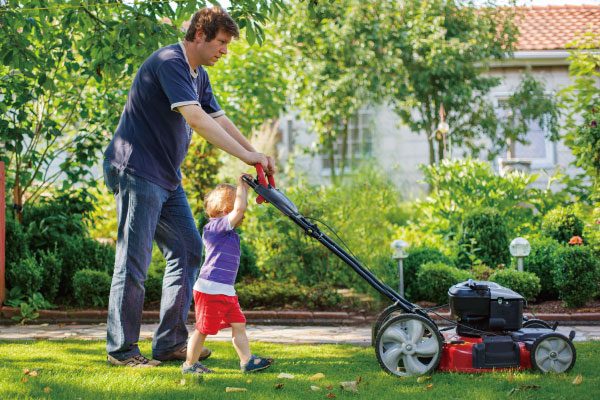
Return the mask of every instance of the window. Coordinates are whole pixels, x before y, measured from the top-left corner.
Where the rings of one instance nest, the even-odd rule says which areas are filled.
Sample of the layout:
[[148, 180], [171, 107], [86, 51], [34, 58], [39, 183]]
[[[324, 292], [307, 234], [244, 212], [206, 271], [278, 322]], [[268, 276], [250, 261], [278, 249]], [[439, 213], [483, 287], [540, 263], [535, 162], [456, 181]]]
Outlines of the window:
[[[528, 123], [528, 131], [525, 137], [528, 144], [518, 143], [512, 143], [509, 148], [504, 151], [501, 157], [506, 160], [521, 160], [530, 161], [532, 169], [546, 168], [554, 165], [555, 161], [555, 147], [553, 142], [548, 139], [549, 133], [544, 130], [537, 121]], [[506, 96], [502, 96], [497, 99], [497, 108], [500, 118], [505, 118], [509, 116], [506, 114], [512, 111], [507, 110], [507, 104]]]
[[[351, 119], [348, 125], [348, 132], [345, 165], [349, 169], [355, 166], [361, 160], [368, 158], [372, 155], [373, 139], [373, 120], [372, 113], [365, 111], [360, 111], [355, 117]], [[339, 170], [341, 159], [343, 144], [342, 138], [338, 138], [333, 145], [333, 151], [334, 167]], [[324, 174], [330, 174], [332, 166], [329, 154], [322, 154], [322, 165]]]

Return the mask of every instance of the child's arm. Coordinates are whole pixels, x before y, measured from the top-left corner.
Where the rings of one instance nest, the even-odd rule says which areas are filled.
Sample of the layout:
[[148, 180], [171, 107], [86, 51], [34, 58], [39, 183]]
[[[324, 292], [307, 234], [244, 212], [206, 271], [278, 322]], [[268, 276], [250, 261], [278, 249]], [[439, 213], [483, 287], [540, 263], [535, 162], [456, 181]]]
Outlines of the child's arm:
[[243, 174], [239, 176], [234, 207], [232, 211], [229, 215], [229, 221], [233, 228], [237, 228], [241, 223], [244, 217], [245, 212], [247, 207], [247, 195], [249, 186], [245, 183], [241, 176], [247, 176], [252, 180], [252, 176], [247, 174]]

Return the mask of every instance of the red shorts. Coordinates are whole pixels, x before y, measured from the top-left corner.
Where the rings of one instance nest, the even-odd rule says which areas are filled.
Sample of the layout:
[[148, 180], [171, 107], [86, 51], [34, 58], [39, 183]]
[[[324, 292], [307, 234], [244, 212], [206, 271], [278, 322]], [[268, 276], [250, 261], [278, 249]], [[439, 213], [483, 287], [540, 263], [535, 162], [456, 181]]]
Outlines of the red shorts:
[[194, 290], [195, 311], [196, 321], [195, 329], [203, 334], [209, 335], [213, 335], [217, 334], [219, 330], [230, 327], [232, 323], [245, 323], [246, 319], [240, 308], [237, 295], [233, 296], [207, 294]]

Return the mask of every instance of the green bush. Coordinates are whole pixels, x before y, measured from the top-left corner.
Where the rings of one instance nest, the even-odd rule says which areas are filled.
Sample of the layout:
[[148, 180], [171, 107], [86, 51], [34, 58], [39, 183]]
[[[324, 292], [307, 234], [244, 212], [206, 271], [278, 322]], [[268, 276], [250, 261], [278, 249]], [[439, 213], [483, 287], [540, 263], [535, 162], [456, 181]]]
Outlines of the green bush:
[[[345, 242], [362, 264], [378, 276], [384, 276], [389, 273], [389, 263], [380, 261], [391, 256], [389, 245], [394, 237], [397, 226], [388, 219], [393, 218], [397, 222], [398, 215], [394, 211], [399, 205], [399, 194], [383, 174], [380, 168], [365, 168], [357, 172], [351, 178], [330, 186], [312, 186], [302, 179], [295, 180], [296, 186], [281, 189], [292, 200], [304, 216], [318, 219], [322, 222], [312, 220], [324, 233], [343, 247]], [[256, 253], [261, 278], [279, 281], [296, 280], [303, 285], [312, 286], [324, 281], [338, 287], [354, 288], [364, 292], [369, 286], [358, 274], [316, 240], [306, 235], [304, 231], [271, 205], [253, 205], [249, 207], [244, 225], [245, 238]], [[325, 224], [336, 230], [342, 241], [327, 228]]]
[[546, 214], [542, 221], [542, 230], [545, 235], [551, 237], [560, 243], [568, 243], [573, 236], [583, 236], [584, 223], [576, 214], [572, 208], [562, 207], [557, 207]]
[[38, 253], [39, 260], [38, 262], [42, 272], [42, 283], [40, 291], [44, 298], [51, 303], [55, 301], [59, 288], [62, 269], [62, 259], [58, 256], [58, 252], [56, 251], [42, 251]]
[[11, 267], [30, 255], [30, 253], [27, 235], [23, 227], [13, 216], [12, 210], [8, 209], [6, 211], [5, 238], [6, 242], [5, 251], [5, 265], [8, 271]]
[[236, 292], [241, 306], [246, 309], [259, 308], [277, 308], [289, 305], [296, 307], [321, 310], [324, 309], [333, 309], [342, 302], [342, 297], [333, 289], [329, 285], [322, 283], [310, 288], [299, 284], [296, 282], [276, 282], [257, 280], [246, 280], [236, 286]]
[[557, 255], [559, 251], [563, 246], [553, 239], [548, 237], [541, 236], [530, 240], [531, 250], [531, 254], [523, 259], [524, 271], [534, 273], [540, 280], [541, 290], [537, 297], [537, 300], [554, 300], [558, 299], [558, 289], [555, 284], [552, 272], [558, 263]]
[[245, 240], [243, 235], [241, 235], [240, 239], [241, 252], [239, 269], [236, 278], [236, 283], [241, 281], [245, 278], [259, 278], [260, 272], [256, 265], [257, 259], [256, 255], [250, 244]]
[[451, 286], [469, 279], [470, 275], [468, 271], [462, 270], [445, 264], [440, 262], [430, 262], [422, 266], [417, 275], [417, 280], [420, 290], [422, 300], [432, 301], [437, 304], [444, 304], [448, 303], [448, 291]]
[[559, 292], [560, 299], [563, 300], [567, 307], [580, 307], [593, 298], [598, 289], [598, 285], [600, 280], [600, 267], [599, 262], [589, 246], [581, 245], [563, 246], [559, 251], [557, 257], [558, 262], [552, 273], [554, 280]]
[[[439, 250], [435, 248], [431, 248], [426, 246], [421, 246], [414, 248], [410, 248], [408, 252], [408, 256], [403, 262], [403, 267], [406, 299], [417, 300], [421, 293], [417, 281], [417, 277], [422, 265], [432, 262], [439, 262], [447, 265], [451, 265], [450, 259]], [[396, 272], [395, 287], [398, 287], [398, 274]], [[397, 260], [393, 260], [393, 264], [395, 265], [397, 271]]]
[[[465, 268], [472, 268], [473, 261], [470, 255], [474, 253], [476, 259], [480, 260], [484, 264], [494, 268], [501, 264], [506, 265], [510, 260], [508, 230], [504, 219], [499, 212], [491, 208], [475, 209], [466, 215], [461, 228], [461, 234], [458, 241], [458, 245], [461, 250], [458, 255], [458, 266]], [[469, 250], [472, 244], [476, 248]]]
[[71, 298], [71, 294], [74, 288], [73, 279], [75, 273], [83, 269], [99, 271], [111, 275], [114, 267], [115, 250], [109, 245], [100, 243], [90, 238], [74, 235], [76, 236], [63, 236], [62, 241], [59, 245], [59, 255], [62, 260], [63, 267], [62, 270], [60, 288], [58, 296], [67, 301]]
[[491, 275], [489, 280], [497, 283], [518, 293], [526, 299], [531, 299], [537, 296], [541, 289], [540, 280], [541, 279], [534, 274], [529, 272], [520, 272], [516, 270], [508, 268], [506, 268], [495, 272]]
[[6, 286], [10, 289], [18, 287], [26, 297], [31, 297], [34, 293], [39, 292], [43, 282], [43, 271], [35, 257], [35, 256], [30, 255], [19, 260], [9, 268], [6, 269]]
[[73, 286], [74, 290], [73, 295], [75, 304], [81, 307], [87, 306], [104, 307], [108, 304], [111, 284], [111, 278], [106, 272], [84, 269], [76, 272], [73, 278]]
[[163, 276], [153, 272], [149, 272], [147, 275], [146, 280], [144, 283], [145, 292], [144, 303], [144, 307], [151, 307], [160, 304], [162, 292]]

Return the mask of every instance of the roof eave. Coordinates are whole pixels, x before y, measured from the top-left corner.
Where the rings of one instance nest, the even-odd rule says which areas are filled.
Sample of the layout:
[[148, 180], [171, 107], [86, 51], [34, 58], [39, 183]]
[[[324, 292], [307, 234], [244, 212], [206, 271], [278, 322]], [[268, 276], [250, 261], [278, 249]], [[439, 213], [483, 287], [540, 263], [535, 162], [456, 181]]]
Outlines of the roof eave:
[[509, 67], [538, 66], [568, 66], [569, 64], [567, 59], [570, 55], [571, 52], [567, 50], [522, 50], [513, 52], [512, 57], [501, 60], [494, 60], [489, 64], [490, 68]]

